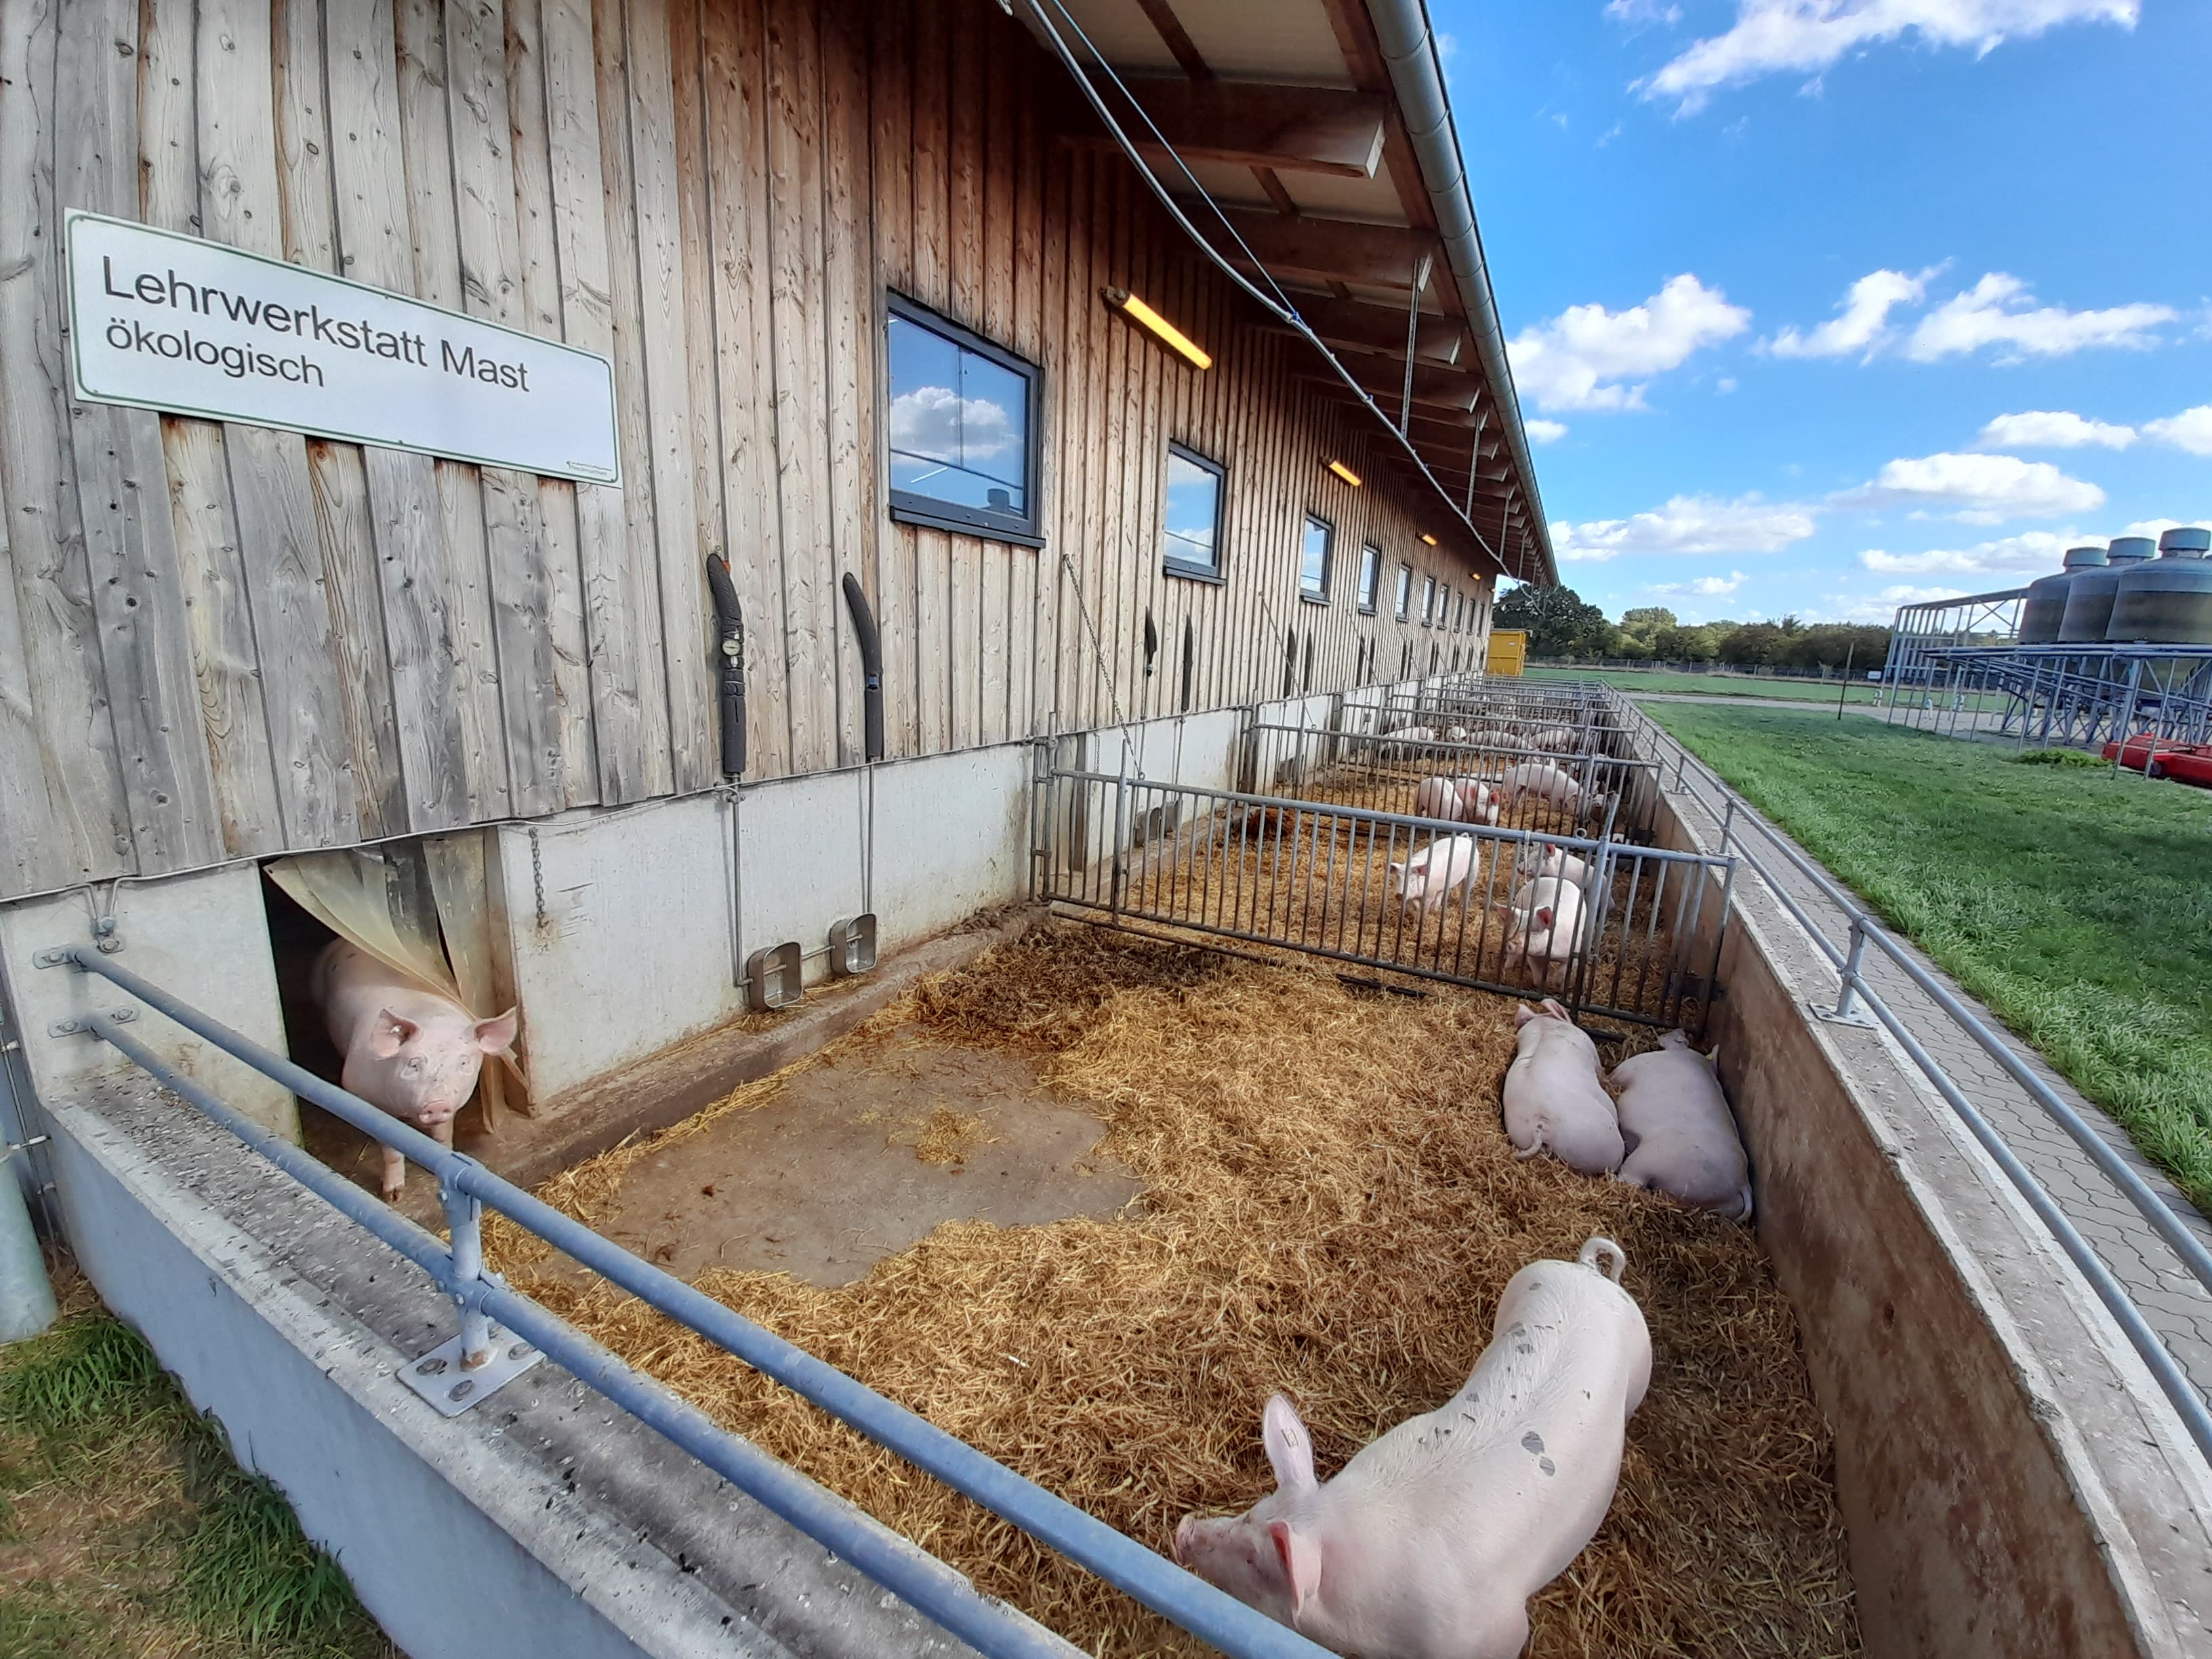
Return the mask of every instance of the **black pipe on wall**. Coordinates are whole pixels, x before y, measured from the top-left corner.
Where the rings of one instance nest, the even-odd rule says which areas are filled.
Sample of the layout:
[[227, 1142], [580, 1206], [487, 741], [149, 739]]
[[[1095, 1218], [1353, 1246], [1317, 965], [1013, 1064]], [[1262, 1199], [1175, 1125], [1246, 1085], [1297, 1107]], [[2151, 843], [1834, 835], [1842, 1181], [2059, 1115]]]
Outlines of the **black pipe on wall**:
[[721, 661], [718, 672], [721, 767], [725, 778], [736, 778], [743, 775], [746, 763], [746, 727], [744, 702], [744, 635], [741, 609], [726, 560], [710, 554], [706, 562], [708, 580], [716, 616]]
[[872, 762], [882, 759], [884, 753], [884, 721], [882, 688], [882, 657], [878, 628], [863, 588], [855, 576], [848, 571], [842, 576], [842, 588], [852, 616], [864, 671], [864, 759]]

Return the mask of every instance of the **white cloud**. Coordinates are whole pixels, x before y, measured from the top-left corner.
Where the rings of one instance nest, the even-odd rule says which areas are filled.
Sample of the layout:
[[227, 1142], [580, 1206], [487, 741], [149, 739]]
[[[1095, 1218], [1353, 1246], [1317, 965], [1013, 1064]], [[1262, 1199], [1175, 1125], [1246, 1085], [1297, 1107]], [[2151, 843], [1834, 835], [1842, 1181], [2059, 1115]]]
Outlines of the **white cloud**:
[[1797, 504], [1766, 502], [1754, 493], [1731, 501], [1704, 496], [1676, 496], [1658, 508], [1622, 519], [1577, 524], [1562, 520], [1551, 525], [1554, 548], [1563, 562], [1603, 562], [1623, 553], [1682, 555], [1777, 552], [1814, 534], [1814, 508]]
[[1986, 424], [1977, 437], [1977, 446], [1984, 449], [2020, 448], [2076, 448], [2094, 446], [2124, 450], [2134, 442], [2138, 434], [2131, 427], [2094, 421], [2069, 411], [2038, 410], [1998, 416]]
[[1607, 16], [1622, 23], [1638, 26], [1656, 24], [1671, 25], [1680, 20], [1680, 8], [1667, 0], [1608, 0], [1604, 10]]
[[2031, 531], [1958, 549], [1935, 550], [1914, 554], [1893, 554], [1877, 549], [1860, 553], [1860, 563], [1876, 574], [1900, 575], [1970, 574], [2021, 572], [2043, 573], [2057, 569], [2066, 547], [2079, 544], [2079, 536], [2050, 532]]
[[1645, 382], [1653, 375], [1677, 368], [1701, 347], [1737, 336], [1750, 325], [1750, 312], [1729, 303], [1721, 290], [1705, 287], [1693, 274], [1673, 276], [1648, 301], [1615, 313], [1595, 303], [1570, 307], [1555, 318], [1521, 331], [1508, 349], [1517, 388], [1547, 410], [1617, 410], [1643, 408]]
[[1744, 84], [1776, 72], [1818, 76], [1855, 52], [1911, 35], [1925, 46], [1962, 47], [1982, 56], [2009, 38], [2033, 38], [2066, 22], [2101, 21], [2131, 28], [2139, 15], [2139, 0], [1738, 0], [1735, 23], [1723, 33], [1697, 41], [1650, 76], [1635, 84], [1647, 100], [1674, 101], [1679, 114], [1695, 113], [1718, 88]]
[[[1885, 625], [1890, 623], [1899, 605], [1960, 598], [1966, 590], [1944, 586], [1918, 586], [1899, 585], [1886, 587], [1874, 597], [1860, 598], [1842, 594], [1825, 595], [1827, 609], [1815, 617], [1808, 616], [1807, 620], [1823, 620]], [[1881, 665], [1876, 662], [1861, 665], [1871, 668]]]
[[1564, 423], [1538, 417], [1526, 419], [1523, 422], [1524, 430], [1530, 440], [1537, 445], [1547, 445], [1556, 441], [1567, 434], [1569, 428]]
[[890, 406], [890, 446], [909, 455], [930, 458], [957, 465], [961, 458], [971, 462], [1005, 452], [1015, 441], [1014, 428], [1006, 408], [986, 398], [962, 399], [951, 388], [930, 385], [895, 398]]
[[1792, 358], [1838, 357], [1863, 354], [1869, 357], [1889, 337], [1888, 316], [1893, 308], [1904, 304], [1917, 305], [1924, 296], [1927, 283], [1936, 272], [1936, 268], [1913, 275], [1882, 268], [1854, 282], [1834, 318], [1803, 333], [1793, 327], [1782, 328], [1765, 345], [1774, 356]]
[[1732, 595], [1741, 588], [1747, 579], [1746, 573], [1732, 570], [1727, 577], [1706, 576], [1683, 582], [1644, 585], [1641, 591], [1653, 596], [1717, 598]]
[[2157, 343], [2151, 330], [2175, 319], [2177, 313], [2164, 305], [2137, 303], [2100, 310], [2070, 312], [2057, 307], [2035, 307], [2026, 283], [2003, 272], [1992, 272], [1920, 319], [1905, 348], [1907, 357], [1926, 363], [1997, 346], [2001, 359], [2063, 356], [2090, 348], [2147, 348]]
[[1905, 507], [1932, 513], [1946, 510], [1962, 523], [1996, 524], [2009, 519], [2044, 517], [2093, 511], [2104, 504], [2105, 494], [2097, 485], [2067, 476], [2050, 462], [2028, 462], [2011, 455], [1944, 453], [1891, 460], [1871, 482], [1830, 497], [1832, 506], [1859, 508]]
[[2171, 417], [2147, 422], [2142, 428], [2144, 436], [2199, 456], [2212, 456], [2212, 403], [2191, 408]]

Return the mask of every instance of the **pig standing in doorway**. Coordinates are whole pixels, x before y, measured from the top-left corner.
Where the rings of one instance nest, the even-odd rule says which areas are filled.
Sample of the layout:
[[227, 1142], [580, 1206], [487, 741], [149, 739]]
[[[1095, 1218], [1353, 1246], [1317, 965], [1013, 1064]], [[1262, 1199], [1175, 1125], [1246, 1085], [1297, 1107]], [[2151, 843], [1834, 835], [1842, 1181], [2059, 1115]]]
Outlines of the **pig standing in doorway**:
[[[484, 1054], [508, 1052], [518, 1032], [518, 1010], [512, 1008], [494, 1018], [477, 1020], [454, 1000], [423, 988], [357, 946], [336, 940], [318, 956], [312, 974], [312, 991], [343, 1061], [341, 1087], [451, 1146], [454, 1116], [476, 1089]], [[404, 1188], [404, 1161], [398, 1151], [384, 1149], [380, 1192], [387, 1201], [397, 1201]]]
[[1231, 1595], [1330, 1649], [1370, 1659], [1516, 1659], [1529, 1635], [1527, 1600], [1571, 1565], [1605, 1519], [1618, 1482], [1626, 1423], [1644, 1398], [1652, 1363], [1648, 1327], [1634, 1299], [1618, 1284], [1626, 1255], [1610, 1239], [1589, 1238], [1575, 1261], [1544, 1260], [1525, 1266], [1505, 1286], [1490, 1340], [1461, 1391], [1438, 1409], [1406, 1420], [1364, 1448], [1326, 1486], [1316, 1481], [1310, 1441], [1289, 1400], [1276, 1395], [1265, 1407], [1262, 1438], [1279, 1488], [1240, 1517], [1183, 1518], [1174, 1540], [1178, 1561]]

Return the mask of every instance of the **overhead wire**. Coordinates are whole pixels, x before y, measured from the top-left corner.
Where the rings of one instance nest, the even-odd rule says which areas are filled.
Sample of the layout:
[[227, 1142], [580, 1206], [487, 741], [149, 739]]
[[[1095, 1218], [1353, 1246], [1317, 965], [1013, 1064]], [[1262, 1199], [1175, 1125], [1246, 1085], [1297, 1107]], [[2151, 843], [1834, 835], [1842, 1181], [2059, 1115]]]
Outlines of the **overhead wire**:
[[[1349, 390], [1398, 444], [1445, 505], [1504, 575], [1513, 575], [1501, 548], [1492, 545], [1466, 512], [1458, 507], [1412, 441], [1385, 414], [1330, 347], [1323, 342], [1237, 231], [1219, 202], [1208, 191], [1069, 10], [1064, 0], [1023, 0], [1026, 7], [1062, 64], [1075, 78], [1089, 102], [1170, 216], [1232, 283], [1316, 349]], [[1106, 100], [1045, 9], [1057, 12], [1150, 132], [1154, 144], [1168, 154], [1199, 201], [1204, 203], [1273, 293], [1262, 292], [1196, 227], [1108, 106]]]

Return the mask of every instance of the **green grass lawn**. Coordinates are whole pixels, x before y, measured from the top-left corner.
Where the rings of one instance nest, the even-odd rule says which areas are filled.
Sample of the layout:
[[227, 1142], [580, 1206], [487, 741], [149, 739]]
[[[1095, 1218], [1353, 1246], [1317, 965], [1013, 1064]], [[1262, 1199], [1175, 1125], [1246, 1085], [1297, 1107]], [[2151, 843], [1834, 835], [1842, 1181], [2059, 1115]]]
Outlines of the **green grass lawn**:
[[2126, 1128], [2148, 1157], [2170, 1172], [2199, 1206], [2212, 1211], [2212, 793], [2102, 768], [2021, 763], [2011, 750], [1808, 712], [1659, 704], [1649, 712], [1990, 1007]]
[[[1788, 678], [1756, 678], [1741, 674], [1705, 674], [1662, 670], [1583, 670], [1567, 666], [1541, 665], [1528, 668], [1525, 678], [1539, 679], [1596, 678], [1627, 693], [1646, 692], [1818, 702], [1835, 706], [1838, 690], [1838, 683]], [[1853, 703], [1874, 702], [1881, 689], [1859, 678], [1850, 686], [1847, 698]]]
[[70, 1310], [49, 1334], [0, 1350], [0, 1659], [63, 1659], [63, 1656], [156, 1656], [166, 1659], [392, 1659], [394, 1650], [360, 1607], [338, 1566], [304, 1537], [289, 1506], [269, 1484], [242, 1473], [228, 1457], [217, 1429], [193, 1412], [135, 1333], [100, 1309], [79, 1280], [64, 1302]]

